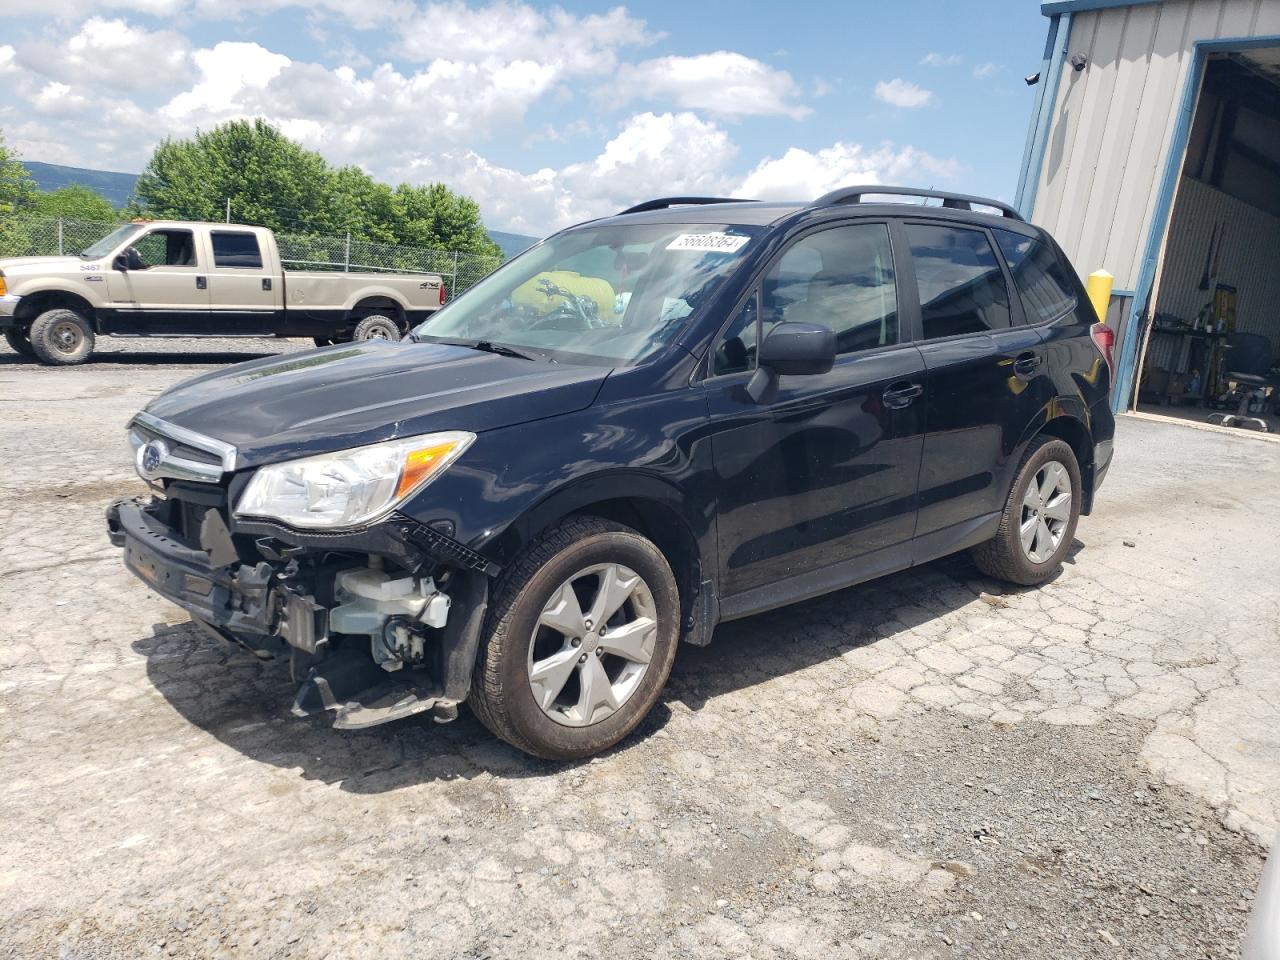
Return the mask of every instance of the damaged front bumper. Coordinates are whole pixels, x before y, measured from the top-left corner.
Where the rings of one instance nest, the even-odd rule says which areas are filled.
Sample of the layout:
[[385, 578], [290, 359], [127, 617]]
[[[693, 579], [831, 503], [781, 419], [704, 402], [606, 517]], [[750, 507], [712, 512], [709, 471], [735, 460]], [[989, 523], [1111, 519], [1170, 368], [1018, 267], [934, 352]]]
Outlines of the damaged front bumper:
[[[337, 729], [359, 729], [429, 711], [438, 722], [452, 720], [468, 691], [488, 595], [489, 564], [443, 535], [408, 520], [392, 522], [375, 536], [364, 530], [346, 543], [340, 538], [326, 537], [322, 549], [286, 542], [280, 536], [258, 538], [246, 549], [244, 535], [234, 538], [216, 508], [205, 511], [198, 527], [198, 546], [174, 529], [174, 502], [120, 500], [107, 510], [108, 538], [123, 550], [125, 566], [159, 594], [188, 611], [204, 631], [236, 644], [263, 659], [288, 651], [295, 681], [300, 682], [292, 711], [300, 717], [332, 710]], [[381, 536], [392, 562], [445, 574], [450, 594], [437, 591], [433, 578], [408, 572], [393, 576], [379, 573], [383, 557], [370, 553], [368, 568], [326, 559], [344, 548], [366, 549]], [[248, 551], [257, 555], [250, 563], [243, 559]]]

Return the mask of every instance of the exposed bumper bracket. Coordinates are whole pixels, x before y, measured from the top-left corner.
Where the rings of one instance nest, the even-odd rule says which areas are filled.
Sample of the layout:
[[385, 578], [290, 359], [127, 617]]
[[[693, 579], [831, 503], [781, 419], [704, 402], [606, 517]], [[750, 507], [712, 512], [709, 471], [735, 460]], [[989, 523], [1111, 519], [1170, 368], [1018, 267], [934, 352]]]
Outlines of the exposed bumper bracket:
[[336, 713], [333, 725], [335, 729], [357, 730], [430, 711], [442, 718], [456, 716], [456, 701], [443, 699], [441, 690], [423, 673], [406, 670], [391, 678], [373, 662], [366, 650], [336, 652], [311, 669], [299, 688], [292, 709], [294, 715], [300, 717], [314, 716], [327, 710]]

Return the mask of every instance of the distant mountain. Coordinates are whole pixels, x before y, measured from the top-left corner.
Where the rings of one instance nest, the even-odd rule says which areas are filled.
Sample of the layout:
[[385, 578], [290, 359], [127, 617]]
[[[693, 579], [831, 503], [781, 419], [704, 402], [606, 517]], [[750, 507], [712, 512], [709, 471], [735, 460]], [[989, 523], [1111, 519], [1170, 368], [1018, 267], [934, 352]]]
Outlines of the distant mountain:
[[87, 169], [33, 161], [23, 161], [23, 165], [29, 172], [41, 191], [50, 191], [74, 184], [82, 185], [93, 189], [118, 208], [123, 207], [132, 195], [138, 175]]
[[505, 257], [510, 258], [530, 247], [541, 238], [491, 230], [487, 230], [489, 237], [501, 247]]

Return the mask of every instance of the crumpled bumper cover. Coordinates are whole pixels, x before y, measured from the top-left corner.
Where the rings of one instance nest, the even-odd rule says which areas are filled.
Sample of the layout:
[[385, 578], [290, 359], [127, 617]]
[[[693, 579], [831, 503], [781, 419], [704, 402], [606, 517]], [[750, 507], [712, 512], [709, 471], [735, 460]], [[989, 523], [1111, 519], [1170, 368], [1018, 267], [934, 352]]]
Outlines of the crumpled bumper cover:
[[274, 616], [269, 599], [273, 569], [266, 563], [214, 568], [206, 551], [192, 548], [172, 538], [164, 525], [136, 501], [125, 500], [112, 503], [107, 512], [108, 537], [114, 545], [123, 548], [126, 568], [155, 591], [205, 622], [232, 632], [268, 636], [274, 633]]

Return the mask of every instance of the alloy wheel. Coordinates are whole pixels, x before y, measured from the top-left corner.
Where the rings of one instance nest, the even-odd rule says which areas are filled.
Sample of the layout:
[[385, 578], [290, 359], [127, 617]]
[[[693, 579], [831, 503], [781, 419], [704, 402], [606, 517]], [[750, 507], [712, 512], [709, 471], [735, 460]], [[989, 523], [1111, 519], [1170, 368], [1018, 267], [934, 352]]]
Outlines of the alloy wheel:
[[1030, 483], [1023, 498], [1020, 537], [1023, 550], [1033, 563], [1043, 563], [1050, 559], [1060, 546], [1071, 519], [1073, 493], [1069, 471], [1061, 462], [1050, 460], [1041, 466]]
[[639, 687], [652, 658], [657, 637], [656, 604], [651, 590], [640, 575], [619, 563], [595, 564], [573, 575], [554, 591], [540, 613], [529, 647], [528, 676], [535, 703], [554, 721], [565, 726], [582, 727], [600, 722], [620, 709]]

